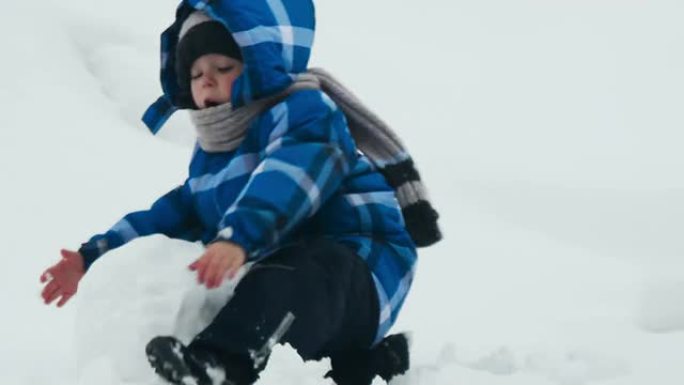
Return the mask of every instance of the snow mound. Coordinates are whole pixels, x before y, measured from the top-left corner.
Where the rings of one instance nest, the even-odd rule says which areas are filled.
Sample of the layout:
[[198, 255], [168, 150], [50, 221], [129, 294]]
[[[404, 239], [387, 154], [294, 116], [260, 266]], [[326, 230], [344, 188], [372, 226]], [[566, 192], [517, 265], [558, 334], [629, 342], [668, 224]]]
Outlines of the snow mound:
[[681, 274], [680, 270], [673, 270], [673, 272], [654, 274], [646, 283], [641, 300], [638, 316], [638, 323], [641, 328], [649, 332], [662, 333], [667, 333], [680, 331], [684, 331], [684, 309], [681, 305], [684, 294], [684, 274]]
[[187, 342], [208, 324], [230, 297], [236, 284], [246, 269], [233, 280], [225, 282], [219, 289], [209, 290], [197, 284], [195, 274], [187, 269], [188, 265], [203, 253], [202, 245], [167, 238], [162, 236], [153, 236], [139, 239], [119, 249], [112, 251], [94, 264], [84, 279], [79, 290], [80, 300], [76, 320], [76, 347], [81, 383], [94, 383], [91, 375], [95, 375], [100, 384], [103, 373], [111, 373], [112, 381], [119, 379], [136, 382], [148, 382], [156, 378], [147, 363], [143, 348], [152, 337], [159, 335], [173, 335]]
[[392, 385], [408, 385], [437, 383], [444, 384], [451, 383], [449, 378], [459, 377], [459, 382], [471, 384], [518, 384], [523, 385], [540, 384], [583, 385], [616, 379], [629, 374], [629, 367], [627, 363], [619, 359], [587, 349], [571, 348], [563, 349], [546, 347], [542, 348], [527, 348], [504, 346], [476, 351], [464, 349], [451, 344], [446, 344], [433, 364], [429, 365], [424, 364], [418, 365], [404, 376], [394, 381]]
[[[77, 355], [79, 384], [119, 385], [123, 382], [136, 385], [164, 384], [149, 367], [144, 352], [145, 346], [150, 339], [159, 335], [173, 335], [186, 343], [208, 325], [230, 298], [236, 285], [249, 269], [246, 265], [233, 280], [226, 281], [217, 289], [209, 290], [197, 284], [195, 273], [188, 270], [187, 266], [203, 253], [204, 249], [200, 244], [170, 239], [160, 235], [138, 239], [109, 253], [95, 263], [84, 278], [79, 289], [79, 299], [76, 319], [75, 350]], [[326, 360], [303, 363], [292, 347], [279, 345], [274, 348], [269, 367], [262, 375], [261, 384], [296, 385], [321, 384], [329, 365]]]

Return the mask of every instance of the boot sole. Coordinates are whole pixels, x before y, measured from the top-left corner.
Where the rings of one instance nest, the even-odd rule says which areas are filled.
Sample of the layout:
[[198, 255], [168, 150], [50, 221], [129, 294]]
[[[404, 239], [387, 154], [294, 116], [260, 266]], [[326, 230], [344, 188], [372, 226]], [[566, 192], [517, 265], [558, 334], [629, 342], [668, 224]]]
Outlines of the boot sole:
[[150, 364], [158, 375], [172, 384], [177, 385], [201, 385], [193, 375], [190, 369], [183, 359], [183, 351], [184, 347], [176, 340], [170, 337], [156, 337], [147, 344], [146, 349], [147, 358]]

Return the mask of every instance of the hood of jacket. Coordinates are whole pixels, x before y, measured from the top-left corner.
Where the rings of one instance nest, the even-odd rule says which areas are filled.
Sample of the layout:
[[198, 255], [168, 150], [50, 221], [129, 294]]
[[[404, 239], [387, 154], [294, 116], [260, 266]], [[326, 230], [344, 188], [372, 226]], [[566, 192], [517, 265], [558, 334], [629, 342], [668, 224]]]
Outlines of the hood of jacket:
[[171, 115], [179, 108], [181, 95], [175, 72], [175, 51], [178, 41], [178, 34], [182, 24], [189, 15], [196, 10], [201, 10], [226, 26], [241, 49], [244, 62], [243, 72], [233, 85], [231, 101], [234, 107], [239, 107], [252, 101], [272, 95], [284, 90], [294, 81], [295, 75], [306, 71], [314, 38], [315, 28], [315, 14], [312, 0], [183, 0], [177, 8], [175, 22], [161, 34], [161, 83], [163, 95], [147, 109], [143, 117], [144, 122], [155, 135]]

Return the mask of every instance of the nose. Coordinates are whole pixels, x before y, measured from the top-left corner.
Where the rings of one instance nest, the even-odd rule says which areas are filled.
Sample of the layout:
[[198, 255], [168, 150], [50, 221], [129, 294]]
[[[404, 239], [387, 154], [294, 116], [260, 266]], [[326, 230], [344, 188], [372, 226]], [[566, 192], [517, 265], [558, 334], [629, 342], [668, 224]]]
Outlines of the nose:
[[202, 75], [201, 83], [202, 81], [202, 86], [203, 88], [212, 87], [216, 85], [216, 81], [214, 76], [208, 71]]

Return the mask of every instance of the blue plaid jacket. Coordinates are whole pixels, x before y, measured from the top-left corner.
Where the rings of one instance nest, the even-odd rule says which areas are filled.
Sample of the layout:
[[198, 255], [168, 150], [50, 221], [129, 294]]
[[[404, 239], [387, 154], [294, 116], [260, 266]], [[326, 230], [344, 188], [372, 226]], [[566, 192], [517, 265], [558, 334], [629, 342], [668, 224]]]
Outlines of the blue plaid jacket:
[[[288, 243], [319, 236], [332, 238], [351, 247], [367, 262], [376, 285], [380, 306], [379, 325], [376, 342], [384, 336], [395, 321], [413, 279], [416, 257], [415, 245], [406, 230], [394, 191], [366, 157], [357, 150], [341, 110], [321, 91], [309, 90], [294, 93], [255, 119], [241, 145], [232, 152], [208, 153], [197, 146], [192, 157], [187, 180], [157, 200], [149, 209], [128, 214], [105, 233], [96, 235], [80, 247], [88, 267], [103, 254], [138, 237], [160, 233], [171, 237], [206, 243], [225, 240], [239, 244], [247, 251], [250, 261], [265, 258]], [[169, 116], [177, 110], [178, 92], [173, 60], [178, 31], [184, 19], [195, 9], [201, 9], [228, 27], [243, 51], [245, 65], [243, 73], [233, 86], [232, 103], [236, 106], [282, 91], [292, 83], [292, 75], [306, 70], [314, 34], [314, 9], [310, 0], [229, 0], [201, 1], [185, 0], [178, 8], [175, 22], [162, 34], [161, 82], [165, 94], [147, 110], [143, 119], [153, 133], [157, 132]]]

